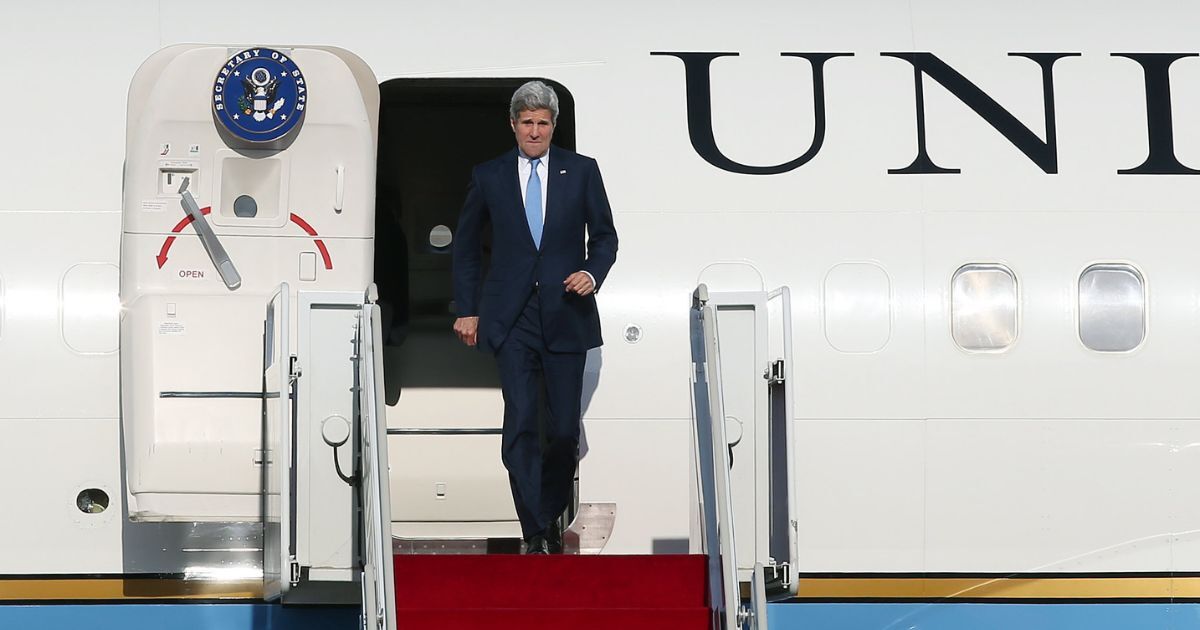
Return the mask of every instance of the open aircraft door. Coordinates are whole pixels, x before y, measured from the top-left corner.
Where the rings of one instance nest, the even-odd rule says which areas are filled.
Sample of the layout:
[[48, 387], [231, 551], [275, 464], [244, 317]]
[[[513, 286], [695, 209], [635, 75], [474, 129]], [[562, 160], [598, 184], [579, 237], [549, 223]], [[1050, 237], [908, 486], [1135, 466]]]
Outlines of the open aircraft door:
[[768, 589], [796, 589], [792, 574], [797, 561], [794, 454], [791, 310], [789, 289], [784, 287], [771, 291], [705, 291], [704, 303], [716, 317], [712, 324], [720, 352], [707, 358], [719, 372], [720, 394], [729, 459], [732, 509], [735, 526], [735, 548], [739, 581], [750, 583], [756, 564], [765, 567]]
[[139, 68], [130, 85], [123, 190], [121, 249], [120, 400], [128, 517], [122, 536], [155, 543], [125, 546], [127, 572], [247, 575], [261, 566], [266, 594], [285, 603], [348, 604], [359, 600], [356, 472], [359, 447], [352, 428], [357, 407], [355, 329], [372, 285], [379, 88], [370, 67], [349, 51], [321, 46], [261, 47], [185, 44], [157, 51]]

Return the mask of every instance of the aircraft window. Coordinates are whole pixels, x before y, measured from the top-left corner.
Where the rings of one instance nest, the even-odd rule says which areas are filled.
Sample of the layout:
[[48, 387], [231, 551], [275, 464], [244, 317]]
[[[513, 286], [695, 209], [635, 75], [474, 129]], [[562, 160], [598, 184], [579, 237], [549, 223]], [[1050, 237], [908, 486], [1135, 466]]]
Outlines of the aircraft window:
[[1080, 339], [1087, 348], [1101, 352], [1121, 352], [1133, 350], [1144, 341], [1146, 329], [1146, 308], [1144, 280], [1141, 274], [1132, 266], [1124, 264], [1097, 264], [1087, 268], [1080, 276], [1078, 290], [1078, 324]]
[[234, 212], [237, 217], [250, 218], [257, 216], [257, 204], [254, 198], [248, 195], [240, 195], [234, 201]]
[[119, 272], [117, 266], [109, 263], [81, 263], [70, 268], [63, 276], [60, 287], [61, 311], [61, 332], [63, 340], [69, 348], [77, 353], [86, 355], [116, 353], [118, 346], [120, 304], [119, 299]]
[[429, 232], [429, 244], [434, 248], [440, 250], [449, 246], [452, 242], [452, 233], [450, 228], [445, 225], [437, 225]]
[[1008, 267], [998, 264], [967, 264], [958, 269], [952, 277], [951, 298], [951, 330], [954, 341], [961, 349], [977, 352], [999, 352], [1007, 349], [1017, 340], [1018, 304], [1017, 282], [1013, 273]]
[[827, 341], [836, 350], [846, 353], [870, 353], [882, 350], [890, 340], [892, 312], [890, 278], [884, 269], [873, 263], [842, 263], [835, 266], [827, 273], [824, 284], [824, 322]]

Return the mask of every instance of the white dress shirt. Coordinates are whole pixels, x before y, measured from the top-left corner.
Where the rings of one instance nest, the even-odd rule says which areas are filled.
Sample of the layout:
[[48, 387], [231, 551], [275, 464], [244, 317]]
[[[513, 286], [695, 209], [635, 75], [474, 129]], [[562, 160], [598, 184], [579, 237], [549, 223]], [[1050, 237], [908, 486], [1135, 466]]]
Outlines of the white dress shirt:
[[[548, 166], [550, 149], [548, 148], [546, 153], [539, 158], [538, 171], [541, 188], [541, 209], [544, 229], [546, 217], [547, 189], [550, 170]], [[531, 159], [518, 150], [518, 183], [522, 198], [523, 208], [526, 200], [528, 184], [531, 173]], [[589, 272], [581, 270], [591, 279], [594, 291], [596, 283], [593, 275]]]

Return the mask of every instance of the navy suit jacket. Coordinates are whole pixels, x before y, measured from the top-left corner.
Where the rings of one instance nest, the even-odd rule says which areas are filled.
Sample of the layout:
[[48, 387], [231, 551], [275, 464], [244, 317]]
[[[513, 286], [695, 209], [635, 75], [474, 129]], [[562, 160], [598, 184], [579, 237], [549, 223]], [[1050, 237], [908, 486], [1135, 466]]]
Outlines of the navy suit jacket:
[[[453, 269], [456, 310], [459, 317], [479, 316], [478, 346], [494, 353], [503, 343], [531, 295], [535, 282], [540, 286], [542, 334], [548, 350], [556, 352], [583, 352], [602, 344], [600, 322], [594, 295], [582, 296], [564, 291], [563, 282], [570, 274], [581, 270], [591, 273], [599, 290], [616, 258], [618, 239], [606, 194], [596, 160], [558, 147], [551, 147], [550, 154], [542, 241], [540, 249], [535, 245], [528, 226], [519, 181], [516, 149], [474, 168], [453, 244]], [[490, 267], [481, 284], [481, 234], [486, 223], [492, 226], [492, 249]]]

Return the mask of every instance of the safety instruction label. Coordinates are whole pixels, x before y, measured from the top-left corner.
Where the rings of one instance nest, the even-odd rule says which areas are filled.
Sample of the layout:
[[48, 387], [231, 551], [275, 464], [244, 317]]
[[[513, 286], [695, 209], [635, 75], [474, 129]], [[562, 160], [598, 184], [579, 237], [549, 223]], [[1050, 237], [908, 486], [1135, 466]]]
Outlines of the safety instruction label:
[[142, 201], [141, 206], [142, 211], [153, 212], [161, 212], [167, 210], [169, 200], [165, 199], [147, 199]]
[[185, 334], [186, 330], [184, 323], [177, 321], [164, 321], [159, 324], [158, 330], [158, 334], [163, 335], [180, 335]]
[[[182, 170], [197, 170], [201, 167], [199, 161], [191, 160], [165, 159], [167, 160], [159, 160], [159, 169]], [[194, 145], [198, 151], [198, 145]]]

